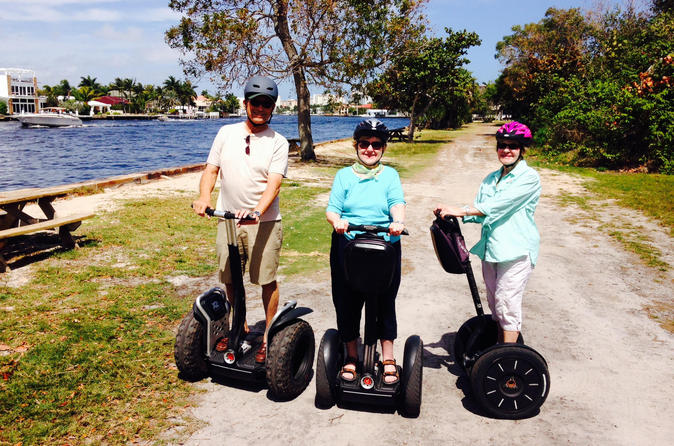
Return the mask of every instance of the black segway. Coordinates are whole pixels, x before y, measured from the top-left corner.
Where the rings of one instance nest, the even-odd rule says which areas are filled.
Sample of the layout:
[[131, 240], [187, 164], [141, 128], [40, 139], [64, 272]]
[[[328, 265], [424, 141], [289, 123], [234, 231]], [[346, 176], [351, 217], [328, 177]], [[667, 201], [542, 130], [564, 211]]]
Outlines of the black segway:
[[436, 254], [445, 271], [454, 274], [466, 274], [477, 315], [464, 323], [457, 332], [454, 345], [454, 359], [466, 372], [469, 377], [473, 394], [478, 403], [488, 414], [497, 418], [512, 419], [521, 419], [535, 415], [547, 397], [550, 386], [550, 380], [547, 364], [544, 358], [532, 348], [524, 344], [521, 333], [517, 344], [498, 344], [498, 325], [489, 314], [484, 314], [469, 257], [457, 218], [448, 216], [443, 219], [437, 217], [430, 229]]
[[350, 286], [365, 296], [365, 318], [364, 341], [359, 347], [359, 360], [357, 364], [358, 378], [350, 382], [343, 381], [339, 375], [346, 356], [345, 346], [341, 341], [337, 329], [328, 329], [321, 340], [318, 354], [316, 370], [316, 402], [319, 407], [330, 408], [333, 404], [344, 402], [371, 405], [381, 405], [396, 406], [404, 415], [414, 417], [419, 416], [422, 393], [422, 363], [423, 343], [419, 336], [415, 335], [408, 337], [405, 344], [402, 367], [398, 366], [400, 378], [395, 384], [386, 384], [383, 379], [384, 366], [380, 361], [377, 346], [378, 335], [376, 325], [376, 319], [379, 291], [387, 289], [393, 278], [395, 255], [392, 245], [376, 234], [389, 231], [387, 227], [367, 225], [349, 225], [348, 231], [365, 231], [349, 242], [345, 248], [344, 261], [345, 275]]
[[[209, 208], [206, 214], [226, 219], [226, 226], [230, 264], [234, 289], [233, 306], [228, 301], [223, 289], [215, 287], [198, 296], [191, 310], [183, 319], [178, 329], [174, 351], [176, 364], [183, 378], [194, 381], [208, 377], [229, 378], [266, 383], [277, 398], [287, 400], [297, 397], [307, 386], [311, 378], [315, 347], [313, 330], [307, 322], [298, 318], [313, 311], [304, 307], [297, 307], [296, 301], [288, 301], [279, 309], [264, 333], [252, 332], [245, 334], [246, 306], [240, 256], [236, 241], [235, 215], [230, 212], [215, 211]], [[263, 341], [267, 343], [267, 355], [265, 364], [255, 363], [255, 353]], [[217, 348], [218, 340], [229, 337], [226, 348]]]

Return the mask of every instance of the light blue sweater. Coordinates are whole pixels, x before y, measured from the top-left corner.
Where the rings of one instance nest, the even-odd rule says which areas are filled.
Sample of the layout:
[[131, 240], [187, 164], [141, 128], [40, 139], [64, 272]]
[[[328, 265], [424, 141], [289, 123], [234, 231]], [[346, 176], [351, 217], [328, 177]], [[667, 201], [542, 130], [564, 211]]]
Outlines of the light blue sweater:
[[[384, 166], [382, 171], [373, 179], [362, 179], [355, 174], [351, 166], [339, 170], [334, 179], [328, 205], [326, 211], [335, 213], [347, 220], [352, 224], [358, 225], [362, 224], [388, 226], [393, 220], [389, 210], [396, 204], [405, 203], [401, 182], [397, 171], [390, 167]], [[399, 236], [390, 237], [391, 242], [399, 241]], [[347, 238], [353, 238], [353, 234], [347, 233]], [[389, 239], [388, 233], [384, 238]]]

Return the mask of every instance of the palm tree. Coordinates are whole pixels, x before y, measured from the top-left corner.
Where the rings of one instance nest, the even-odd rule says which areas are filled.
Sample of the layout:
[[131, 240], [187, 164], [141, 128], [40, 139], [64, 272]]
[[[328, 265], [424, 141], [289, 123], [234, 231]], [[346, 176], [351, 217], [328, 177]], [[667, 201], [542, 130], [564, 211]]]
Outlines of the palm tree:
[[93, 88], [89, 86], [83, 86], [78, 89], [71, 90], [76, 99], [77, 100], [86, 104], [88, 101], [92, 100], [98, 96], [98, 92]]
[[93, 78], [89, 75], [85, 76], [87, 77], [82, 76], [80, 82], [78, 86], [81, 87], [89, 87], [96, 91], [100, 91], [101, 87], [101, 85], [100, 84], [96, 82], [97, 78]]

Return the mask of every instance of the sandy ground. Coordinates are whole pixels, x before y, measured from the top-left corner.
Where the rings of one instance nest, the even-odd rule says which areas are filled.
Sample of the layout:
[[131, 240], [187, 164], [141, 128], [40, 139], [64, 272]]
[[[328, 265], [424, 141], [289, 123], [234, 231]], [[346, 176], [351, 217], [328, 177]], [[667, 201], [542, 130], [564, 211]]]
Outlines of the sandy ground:
[[[408, 227], [411, 235], [403, 240], [403, 278], [397, 301], [399, 339], [394, 350], [400, 359], [405, 337], [418, 333], [425, 343], [422, 415], [415, 419], [404, 418], [396, 412], [335, 407], [322, 411], [314, 406], [315, 381], [293, 402], [273, 402], [266, 389], [253, 389], [205, 380], [193, 385], [208, 392], [197, 392], [189, 414], [198, 425], [195, 432], [180, 441], [173, 439], [184, 434], [181, 426], [163, 434], [163, 440], [173, 444], [198, 445], [245, 444], [256, 442], [272, 445], [294, 444], [391, 445], [472, 444], [572, 444], [669, 445], [674, 434], [672, 401], [674, 378], [674, 337], [649, 318], [643, 308], [658, 300], [670, 302], [674, 275], [646, 268], [596, 227], [602, 222], [588, 220], [579, 208], [560, 206], [555, 198], [562, 193], [583, 193], [578, 178], [545, 169], [540, 170], [544, 192], [535, 216], [542, 238], [540, 257], [525, 294], [523, 331], [527, 342], [546, 358], [551, 376], [551, 391], [538, 416], [520, 421], [495, 420], [481, 415], [472, 400], [466, 378], [454, 363], [452, 348], [455, 332], [474, 312], [465, 276], [446, 275], [435, 258], [428, 230], [432, 219], [431, 210], [436, 202], [470, 204], [483, 177], [498, 166], [491, 137], [492, 127], [474, 125], [443, 148], [432, 166], [403, 184], [408, 204]], [[66, 213], [80, 209], [110, 210], [121, 200], [146, 195], [195, 194], [199, 174], [189, 174], [139, 185], [123, 186], [101, 194], [56, 202], [58, 211]], [[281, 278], [281, 300], [293, 299], [315, 311], [304, 317], [314, 328], [317, 347], [325, 330], [335, 326], [328, 271], [305, 278]], [[639, 214], [606, 205], [602, 207], [601, 218], [606, 221], [617, 218], [636, 221], [656, 242], [671, 266], [674, 244], [665, 231]], [[263, 318], [258, 289], [248, 288], [249, 323]], [[327, 181], [313, 176], [296, 163], [290, 166], [289, 179]], [[466, 225], [463, 233], [470, 247], [479, 237], [479, 225]], [[317, 149], [319, 155], [344, 151], [344, 144]], [[479, 261], [474, 258], [473, 267], [484, 297]], [[27, 273], [16, 270], [5, 279], [15, 281]], [[199, 280], [215, 285], [214, 276]]]

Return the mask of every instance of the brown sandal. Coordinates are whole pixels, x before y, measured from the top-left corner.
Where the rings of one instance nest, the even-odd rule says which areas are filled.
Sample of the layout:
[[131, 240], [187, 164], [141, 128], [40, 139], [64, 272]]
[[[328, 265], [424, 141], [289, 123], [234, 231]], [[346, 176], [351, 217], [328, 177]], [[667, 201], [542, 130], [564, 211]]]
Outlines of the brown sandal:
[[[348, 382], [352, 382], [356, 380], [357, 376], [357, 358], [353, 357], [347, 357], [343, 366], [340, 372], [340, 377], [343, 381]], [[345, 373], [351, 375], [353, 377], [349, 378], [345, 377]], [[349, 368], [347, 370], [347, 366], [353, 365], [353, 369]]]
[[[386, 360], [382, 361], [382, 365], [384, 366], [382, 379], [382, 383], [388, 385], [393, 385], [399, 382], [399, 374], [395, 359], [390, 360]], [[394, 366], [396, 371], [385, 371], [385, 366]], [[389, 376], [395, 377], [394, 381], [387, 381], [385, 378]]]
[[259, 364], [264, 364], [266, 360], [267, 351], [265, 343], [262, 343], [255, 355], [255, 362]]

